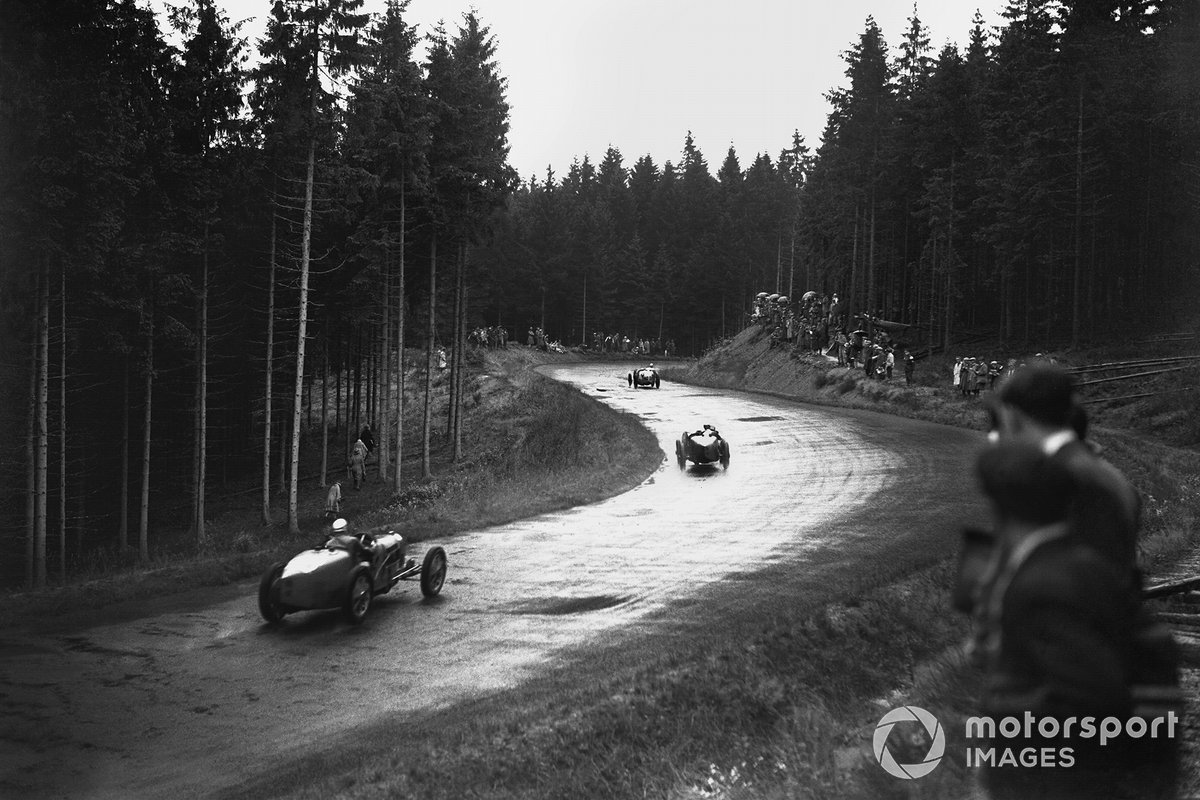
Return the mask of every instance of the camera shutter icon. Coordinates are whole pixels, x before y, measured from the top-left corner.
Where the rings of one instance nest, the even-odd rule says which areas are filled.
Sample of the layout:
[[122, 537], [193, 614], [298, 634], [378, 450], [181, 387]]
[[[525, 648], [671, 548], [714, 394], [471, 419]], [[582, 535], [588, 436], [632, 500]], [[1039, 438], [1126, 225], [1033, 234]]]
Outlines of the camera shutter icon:
[[[873, 736], [873, 749], [875, 757], [885, 771], [897, 778], [908, 780], [920, 778], [932, 772], [939, 764], [944, 754], [946, 745], [944, 729], [936, 717], [926, 710], [915, 706], [902, 706], [889, 711], [880, 719]], [[921, 762], [908, 764], [899, 764], [887, 746], [887, 739], [893, 727], [900, 722], [918, 722], [922, 724], [931, 741], [928, 752]]]

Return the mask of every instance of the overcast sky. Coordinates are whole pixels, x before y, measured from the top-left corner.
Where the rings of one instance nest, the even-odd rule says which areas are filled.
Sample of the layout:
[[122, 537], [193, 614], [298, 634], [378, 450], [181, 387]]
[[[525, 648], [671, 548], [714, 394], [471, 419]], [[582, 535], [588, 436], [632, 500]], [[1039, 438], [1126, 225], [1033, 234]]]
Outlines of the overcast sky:
[[[610, 144], [620, 149], [627, 167], [647, 153], [660, 168], [665, 160], [677, 161], [689, 129], [715, 174], [732, 143], [744, 169], [760, 151], [777, 158], [797, 128], [815, 150], [829, 109], [822, 94], [845, 82], [843, 53], [857, 38], [872, 14], [895, 51], [913, 13], [912, 0], [476, 0], [473, 5], [496, 39], [499, 70], [507, 79], [511, 111], [510, 162], [524, 178], [544, 178], [548, 165], [561, 177], [576, 156], [598, 164]], [[977, 7], [990, 27], [999, 23], [1004, 0], [924, 0], [917, 5], [918, 15], [929, 31], [935, 55], [947, 41], [964, 45]], [[426, 34], [442, 19], [451, 35], [471, 0], [411, 0], [407, 19]], [[257, 41], [272, 0], [217, 0], [233, 20], [254, 18], [243, 30]], [[380, 11], [384, 0], [366, 0], [365, 11]]]

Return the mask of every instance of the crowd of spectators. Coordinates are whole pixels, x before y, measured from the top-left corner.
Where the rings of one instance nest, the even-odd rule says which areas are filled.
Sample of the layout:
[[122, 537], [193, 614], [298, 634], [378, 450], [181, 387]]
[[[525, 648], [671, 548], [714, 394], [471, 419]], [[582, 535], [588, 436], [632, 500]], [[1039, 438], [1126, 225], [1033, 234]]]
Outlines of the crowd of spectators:
[[500, 325], [491, 327], [477, 327], [468, 336], [468, 341], [475, 346], [491, 349], [506, 349], [508, 345], [508, 332], [506, 328]]
[[[754, 300], [750, 321], [770, 332], [770, 348], [789, 347], [794, 350], [835, 359], [840, 366], [850, 369], [862, 369], [867, 378], [877, 380], [893, 380], [901, 367], [907, 384], [912, 385], [916, 358], [892, 333], [909, 327], [881, 320], [878, 315], [855, 315], [854, 321], [862, 326], [851, 330], [837, 293], [829, 297], [809, 290], [795, 303], [784, 295], [759, 292]], [[977, 397], [985, 390], [995, 390], [1001, 378], [1020, 366], [1056, 363], [1054, 358], [1039, 353], [1028, 359], [990, 360], [976, 356], [956, 356], [952, 370], [952, 389], [964, 397]]]
[[952, 388], [963, 397], [978, 397], [983, 390], [995, 390], [1001, 378], [1026, 365], [1052, 365], [1056, 363], [1055, 359], [1037, 353], [1033, 358], [1026, 360], [1010, 358], [1003, 362], [996, 360], [989, 361], [976, 356], [956, 357], [952, 369]]
[[595, 351], [603, 353], [618, 353], [634, 355], [658, 355], [669, 356], [675, 353], [675, 344], [673, 339], [666, 340], [631, 337], [627, 334], [615, 333], [606, 334], [596, 330], [592, 335], [592, 347]]

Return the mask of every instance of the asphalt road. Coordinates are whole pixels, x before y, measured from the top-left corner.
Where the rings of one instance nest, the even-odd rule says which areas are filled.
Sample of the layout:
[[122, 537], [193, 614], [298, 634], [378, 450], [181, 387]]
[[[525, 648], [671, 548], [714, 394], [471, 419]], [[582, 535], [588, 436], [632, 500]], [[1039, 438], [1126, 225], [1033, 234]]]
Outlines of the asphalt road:
[[[546, 370], [602, 401], [637, 414], [658, 436], [666, 458], [657, 472], [638, 488], [603, 502], [444, 540], [450, 565], [443, 596], [423, 602], [414, 583], [378, 599], [364, 625], [351, 628], [336, 611], [296, 613], [278, 627], [265, 626], [257, 613], [255, 581], [112, 610], [119, 622], [80, 629], [0, 631], [0, 797], [142, 798], [210, 796], [259, 779], [281, 763], [345, 738], [350, 732], [462, 705], [552, 673], [575, 647], [616, 647], [632, 634], [648, 638], [696, 612], [697, 598], [781, 565], [792, 575], [818, 575], [825, 599], [951, 553], [958, 525], [979, 518], [969, 466], [983, 438], [974, 432], [869, 413], [804, 406], [760, 396], [665, 383], [657, 390], [626, 388], [627, 365], [588, 364]], [[715, 425], [732, 445], [730, 468], [676, 468], [673, 440], [704, 423]], [[742, 604], [787, 601], [784, 584], [765, 582], [762, 593], [738, 592]]]

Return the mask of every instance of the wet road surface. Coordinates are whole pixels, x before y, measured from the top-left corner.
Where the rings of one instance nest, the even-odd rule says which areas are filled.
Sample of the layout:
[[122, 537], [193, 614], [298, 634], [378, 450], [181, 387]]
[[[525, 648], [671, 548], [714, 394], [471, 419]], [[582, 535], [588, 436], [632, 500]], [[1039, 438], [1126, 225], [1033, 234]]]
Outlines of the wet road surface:
[[[257, 615], [255, 582], [176, 597], [130, 621], [64, 633], [0, 632], [0, 699], [5, 721], [0, 737], [0, 796], [117, 798], [202, 796], [255, 779], [277, 761], [379, 720], [436, 709], [512, 687], [554, 668], [561, 653], [578, 644], [602, 645], [631, 630], [652, 634], [706, 587], [784, 562], [799, 570], [835, 551], [886, 561], [885, 546], [920, 548], [926, 561], [949, 552], [951, 524], [970, 515], [958, 493], [969, 487], [969, 464], [982, 438], [975, 433], [880, 415], [803, 406], [753, 395], [664, 383], [659, 390], [626, 388], [628, 366], [592, 364], [545, 370], [606, 403], [637, 414], [658, 437], [666, 458], [657, 472], [638, 488], [607, 501], [443, 540], [451, 563], [443, 596], [424, 602], [414, 582], [378, 599], [362, 627], [349, 627], [336, 611], [299, 613], [270, 628]], [[730, 469], [675, 465], [674, 440], [704, 423], [713, 424], [732, 445]], [[878, 517], [878, 531], [861, 523]]]

